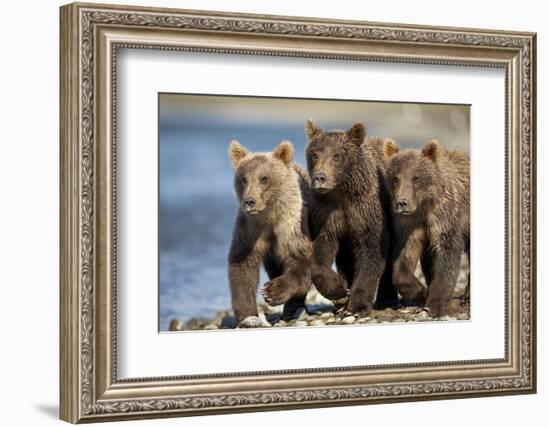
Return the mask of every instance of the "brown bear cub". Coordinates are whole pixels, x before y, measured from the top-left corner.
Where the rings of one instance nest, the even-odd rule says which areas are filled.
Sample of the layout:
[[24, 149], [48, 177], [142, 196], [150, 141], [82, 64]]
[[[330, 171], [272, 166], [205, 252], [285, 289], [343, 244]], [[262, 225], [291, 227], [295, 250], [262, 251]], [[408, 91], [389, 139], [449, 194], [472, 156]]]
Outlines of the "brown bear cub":
[[[434, 317], [439, 317], [445, 314], [458, 278], [462, 253], [466, 252], [469, 256], [470, 236], [470, 162], [468, 154], [458, 151], [446, 151], [437, 141], [433, 140], [425, 145], [422, 150], [401, 150], [393, 141], [385, 141], [384, 152], [387, 162], [387, 185], [391, 195], [394, 215], [395, 245], [394, 250], [393, 281], [402, 297], [407, 301], [423, 306]], [[415, 276], [414, 272], [419, 260], [428, 286], [427, 290]]]
[[[342, 316], [354, 315], [358, 317], [365, 317], [370, 313], [376, 298], [379, 305], [391, 305], [397, 303], [397, 293], [391, 283], [390, 230], [391, 224], [389, 200], [384, 183], [383, 139], [366, 137], [365, 125], [359, 122], [347, 131], [335, 130], [326, 132], [309, 119], [306, 125], [308, 144], [306, 150], [307, 164], [311, 181], [310, 208], [310, 226], [313, 248], [312, 281], [322, 295], [338, 304], [347, 298], [346, 305], [339, 310]], [[338, 274], [331, 269], [334, 261]]]
[[235, 223], [232, 242], [228, 258], [228, 271], [233, 310], [239, 325], [249, 327], [259, 325], [256, 296], [259, 279], [260, 266], [262, 262], [270, 280], [261, 291], [267, 303], [271, 305], [285, 304], [283, 318], [291, 317], [297, 309], [304, 306], [305, 297], [311, 285], [310, 264], [312, 248], [307, 221], [307, 209], [306, 202], [309, 183], [307, 173], [293, 162], [294, 148], [290, 142], [282, 141], [272, 153], [252, 153], [236, 141], [232, 141], [229, 147], [229, 155], [235, 169], [234, 187], [240, 206]]

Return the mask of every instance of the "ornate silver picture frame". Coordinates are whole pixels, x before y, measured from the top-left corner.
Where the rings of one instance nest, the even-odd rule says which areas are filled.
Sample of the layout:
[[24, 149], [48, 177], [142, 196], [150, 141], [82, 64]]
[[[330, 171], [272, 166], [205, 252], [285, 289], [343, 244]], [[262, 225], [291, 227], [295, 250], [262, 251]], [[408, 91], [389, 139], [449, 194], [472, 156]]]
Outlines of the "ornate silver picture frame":
[[[60, 418], [71, 423], [300, 408], [528, 393], [536, 392], [536, 60], [536, 34], [530, 33], [285, 17], [75, 3], [61, 7], [60, 72], [61, 201], [60, 242]], [[498, 359], [324, 368], [144, 378], [120, 379], [117, 375], [117, 236], [116, 63], [118, 50], [124, 48], [309, 58], [499, 68], [505, 71], [505, 169], [505, 283], [504, 357]]]

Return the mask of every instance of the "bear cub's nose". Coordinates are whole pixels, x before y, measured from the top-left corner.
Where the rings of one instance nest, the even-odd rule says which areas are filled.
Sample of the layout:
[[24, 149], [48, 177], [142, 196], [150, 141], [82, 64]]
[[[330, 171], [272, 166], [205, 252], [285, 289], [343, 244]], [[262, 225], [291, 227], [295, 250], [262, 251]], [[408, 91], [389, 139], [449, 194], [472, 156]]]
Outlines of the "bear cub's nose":
[[313, 182], [314, 186], [319, 187], [323, 186], [325, 184], [326, 180], [326, 176], [323, 172], [316, 174], [313, 179]]
[[397, 200], [396, 204], [396, 208], [399, 210], [403, 210], [407, 208], [408, 207], [408, 203], [407, 199], [403, 198], [401, 198]]
[[248, 197], [243, 200], [243, 205], [247, 208], [252, 208], [255, 206], [256, 202], [255, 198], [251, 197]]

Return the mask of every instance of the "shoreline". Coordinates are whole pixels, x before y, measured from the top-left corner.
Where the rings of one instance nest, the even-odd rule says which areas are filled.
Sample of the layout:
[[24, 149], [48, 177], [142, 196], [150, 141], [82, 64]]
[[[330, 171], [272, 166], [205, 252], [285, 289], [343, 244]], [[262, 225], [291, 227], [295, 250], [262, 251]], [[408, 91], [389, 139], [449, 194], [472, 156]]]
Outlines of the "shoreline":
[[399, 306], [382, 310], [373, 310], [366, 318], [358, 318], [351, 316], [340, 318], [334, 312], [337, 308], [323, 297], [313, 288], [308, 294], [306, 301], [307, 310], [301, 310], [294, 319], [286, 321], [281, 319], [283, 306], [272, 307], [263, 302], [258, 303], [258, 317], [248, 317], [239, 327], [231, 309], [219, 310], [213, 318], [201, 317], [195, 317], [190, 319], [185, 323], [176, 318], [171, 320], [168, 331], [180, 331], [234, 329], [290, 327], [321, 326], [365, 324], [404, 323], [434, 321], [470, 321], [470, 303], [462, 301], [461, 297], [454, 297], [449, 304], [447, 315], [439, 318], [432, 317], [420, 307], [414, 306]]

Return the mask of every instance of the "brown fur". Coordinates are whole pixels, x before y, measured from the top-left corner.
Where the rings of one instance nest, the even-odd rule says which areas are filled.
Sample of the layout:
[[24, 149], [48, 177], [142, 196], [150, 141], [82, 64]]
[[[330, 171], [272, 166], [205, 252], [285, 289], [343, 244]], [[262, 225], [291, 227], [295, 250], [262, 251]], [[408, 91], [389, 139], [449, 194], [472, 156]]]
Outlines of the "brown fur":
[[[326, 132], [309, 120], [306, 125], [308, 140], [306, 154], [312, 189], [310, 197], [310, 222], [313, 241], [313, 255], [312, 280], [321, 294], [334, 301], [349, 297], [343, 311], [343, 315], [351, 314], [362, 317], [371, 312], [377, 293], [381, 302], [386, 304], [395, 302], [396, 294], [391, 284], [391, 266], [388, 253], [390, 246], [388, 200], [383, 181], [384, 176], [383, 145], [380, 139], [366, 137], [365, 125], [357, 123], [348, 131], [337, 130]], [[330, 267], [335, 260], [338, 274]]]
[[[422, 150], [401, 150], [393, 141], [387, 141], [383, 147], [387, 162], [387, 185], [392, 197], [396, 243], [394, 250], [393, 281], [404, 299], [419, 305], [424, 305], [434, 317], [445, 315], [459, 272], [461, 255], [464, 250], [469, 254], [470, 228], [470, 163], [468, 154], [458, 151], [447, 151], [435, 140], [426, 144]], [[415, 276], [414, 272], [419, 260], [428, 285], [427, 290]]]
[[311, 285], [310, 270], [310, 260], [312, 251], [307, 224], [307, 208], [304, 201], [307, 196], [308, 184], [305, 171], [293, 163], [294, 148], [290, 142], [284, 141], [279, 144], [272, 153], [252, 153], [234, 140], [229, 147], [230, 158], [235, 168], [235, 191], [241, 206], [237, 215], [228, 261], [229, 279], [234, 313], [239, 322], [250, 316], [257, 316], [256, 293], [258, 287], [260, 263], [263, 263], [270, 279], [261, 290], [267, 303], [274, 305], [285, 304], [285, 317], [290, 316], [297, 307], [303, 304], [305, 296]]

